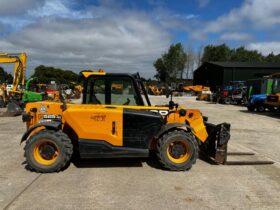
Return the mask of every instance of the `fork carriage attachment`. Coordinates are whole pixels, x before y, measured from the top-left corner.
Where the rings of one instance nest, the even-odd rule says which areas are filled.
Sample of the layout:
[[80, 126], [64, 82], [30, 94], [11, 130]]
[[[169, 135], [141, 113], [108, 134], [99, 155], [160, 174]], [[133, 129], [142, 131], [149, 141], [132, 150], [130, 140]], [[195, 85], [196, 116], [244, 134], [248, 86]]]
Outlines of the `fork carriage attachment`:
[[227, 145], [230, 138], [230, 124], [226, 123], [224, 123], [216, 125], [210, 123], [206, 123], [206, 125], [207, 131], [209, 135], [204, 145], [201, 145], [202, 152], [212, 159], [215, 163], [219, 164], [228, 165], [254, 165], [271, 164], [275, 163], [273, 161], [259, 160], [253, 161], [255, 160], [249, 161], [227, 161], [227, 156], [242, 156], [255, 155], [255, 153], [247, 152], [227, 152]]

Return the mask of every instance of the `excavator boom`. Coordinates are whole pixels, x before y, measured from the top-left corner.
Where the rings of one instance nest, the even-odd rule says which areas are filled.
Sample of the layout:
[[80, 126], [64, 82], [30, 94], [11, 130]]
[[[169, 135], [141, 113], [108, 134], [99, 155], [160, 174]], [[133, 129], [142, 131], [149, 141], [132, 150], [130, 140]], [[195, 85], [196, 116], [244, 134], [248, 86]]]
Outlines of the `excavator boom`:
[[14, 76], [13, 83], [13, 87], [12, 92], [18, 92], [18, 86], [21, 85], [23, 86], [24, 84], [24, 79], [26, 67], [27, 55], [24, 51], [23, 53], [19, 54], [10, 54], [0, 53], [0, 63], [7, 64], [15, 63], [14, 64], [14, 70], [13, 74]]
[[22, 96], [22, 89], [19, 89], [19, 85], [24, 86], [25, 72], [26, 68], [27, 54], [25, 52], [18, 54], [14, 54], [0, 53], [0, 63], [7, 64], [14, 64], [13, 81], [13, 85], [12, 89], [11, 94], [9, 97], [9, 102], [7, 106], [7, 112], [4, 114], [10, 116], [15, 116], [21, 114], [22, 110], [17, 102]]

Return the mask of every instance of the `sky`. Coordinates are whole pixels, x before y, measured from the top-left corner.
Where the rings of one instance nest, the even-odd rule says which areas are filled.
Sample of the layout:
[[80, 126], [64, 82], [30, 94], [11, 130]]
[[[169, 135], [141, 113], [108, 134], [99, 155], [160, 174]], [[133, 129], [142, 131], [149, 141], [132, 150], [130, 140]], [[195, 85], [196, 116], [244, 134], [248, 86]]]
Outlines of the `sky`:
[[[41, 64], [71, 70], [77, 72], [87, 69], [95, 70], [102, 68], [109, 72], [126, 72], [133, 73], [138, 72], [146, 78], [153, 77], [156, 72], [152, 63], [165, 52], [171, 44], [181, 42], [187, 51], [191, 49], [195, 52], [199, 52], [205, 46], [209, 44], [215, 45], [225, 43], [231, 47], [244, 46], [248, 49], [261, 51], [266, 56], [269, 52], [280, 53], [280, 0], [274, 0], [169, 0], [60, 0], [0, 0], [0, 51], [11, 53], [28, 52], [27, 75], [31, 75], [35, 67]], [[3, 66], [6, 70], [11, 71], [10, 67]]]

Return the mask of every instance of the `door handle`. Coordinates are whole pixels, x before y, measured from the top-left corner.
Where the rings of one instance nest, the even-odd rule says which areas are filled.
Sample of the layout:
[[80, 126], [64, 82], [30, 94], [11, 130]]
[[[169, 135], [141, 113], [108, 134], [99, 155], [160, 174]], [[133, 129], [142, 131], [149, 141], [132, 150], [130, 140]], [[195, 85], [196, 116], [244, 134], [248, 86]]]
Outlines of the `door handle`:
[[116, 122], [114, 121], [112, 121], [112, 134], [115, 135], [116, 131]]

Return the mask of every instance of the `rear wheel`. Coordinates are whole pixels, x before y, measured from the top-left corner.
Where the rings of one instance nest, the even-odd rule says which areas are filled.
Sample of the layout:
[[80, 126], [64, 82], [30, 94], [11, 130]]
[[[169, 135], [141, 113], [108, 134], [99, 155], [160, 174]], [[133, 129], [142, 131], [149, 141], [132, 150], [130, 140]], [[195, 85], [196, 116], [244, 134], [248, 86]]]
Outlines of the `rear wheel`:
[[265, 106], [261, 104], [257, 106], [257, 111], [260, 112], [264, 112], [265, 110]]
[[69, 164], [73, 151], [73, 146], [70, 140], [67, 135], [61, 132], [57, 132], [49, 130], [44, 130], [37, 133], [32, 136], [27, 140], [26, 145], [24, 149], [25, 151], [25, 155], [27, 163], [29, 169], [38, 172], [45, 173], [56, 172], [60, 171]]
[[167, 133], [160, 138], [157, 144], [157, 156], [161, 165], [165, 168], [174, 171], [184, 171], [190, 169], [195, 162], [198, 157], [198, 145], [194, 136], [190, 133], [184, 131], [176, 130]]

